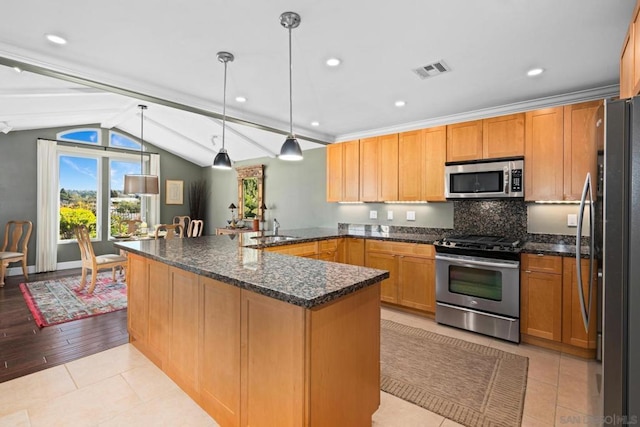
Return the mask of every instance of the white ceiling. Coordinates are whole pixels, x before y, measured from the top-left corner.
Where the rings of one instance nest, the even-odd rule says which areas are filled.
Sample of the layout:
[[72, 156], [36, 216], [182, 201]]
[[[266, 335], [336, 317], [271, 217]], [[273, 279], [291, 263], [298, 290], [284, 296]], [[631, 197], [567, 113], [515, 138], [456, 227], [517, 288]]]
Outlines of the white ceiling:
[[[293, 103], [294, 133], [329, 142], [398, 131], [550, 103], [569, 93], [577, 99], [614, 94], [617, 86], [620, 49], [635, 1], [629, 0], [486, 0], [477, 2], [460, 0], [326, 1], [193, 0], [189, 2], [154, 0], [88, 2], [77, 0], [28, 0], [3, 3], [3, 23], [0, 27], [0, 57], [72, 75], [216, 113], [222, 113], [223, 66], [215, 57], [223, 49], [236, 55], [228, 67], [227, 115], [285, 131], [288, 127], [288, 35], [277, 19], [282, 12], [292, 10], [302, 15], [301, 26], [293, 30]], [[139, 135], [138, 100], [29, 72], [18, 73], [9, 68], [0, 66], [0, 132], [95, 123]], [[216, 119], [147, 102], [149, 108], [145, 116], [145, 140], [203, 166], [210, 164], [221, 145], [221, 126]], [[233, 161], [276, 155], [285, 136], [231, 123], [225, 144]], [[453, 71], [421, 81], [411, 69], [443, 59]], [[44, 33], [56, 33], [69, 39], [65, 46], [53, 45], [44, 38]], [[343, 60], [338, 68], [328, 68], [323, 62], [332, 55]], [[526, 70], [538, 66], [547, 70], [536, 78], [525, 77]], [[234, 100], [239, 94], [249, 99], [242, 105]], [[407, 101], [404, 108], [394, 107], [395, 100]], [[320, 146], [301, 140], [304, 149]], [[316, 119], [321, 125], [314, 128], [309, 124]]]

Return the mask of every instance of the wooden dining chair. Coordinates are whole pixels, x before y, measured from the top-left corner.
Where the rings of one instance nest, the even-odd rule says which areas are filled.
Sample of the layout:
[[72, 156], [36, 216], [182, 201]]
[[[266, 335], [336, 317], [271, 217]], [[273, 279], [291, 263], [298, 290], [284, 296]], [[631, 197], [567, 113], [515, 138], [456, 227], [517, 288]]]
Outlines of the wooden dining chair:
[[181, 226], [184, 234], [188, 235], [188, 233], [186, 233], [190, 226], [191, 218], [188, 216], [174, 216], [172, 222], [172, 224], [176, 224]]
[[[178, 224], [159, 224], [156, 228], [154, 233], [155, 239], [161, 238], [162, 237], [168, 240], [174, 238], [176, 235], [181, 238], [183, 237], [184, 229]], [[163, 237], [161, 232], [165, 232]]]
[[94, 252], [89, 231], [85, 225], [79, 225], [75, 230], [76, 237], [80, 250], [82, 266], [82, 274], [80, 288], [81, 291], [86, 285], [87, 270], [91, 270], [91, 280], [88, 293], [92, 293], [96, 285], [97, 271], [112, 268], [112, 279], [116, 281], [116, 268], [120, 268], [123, 272], [128, 260], [125, 256], [113, 254], [108, 254], [96, 256]]
[[187, 234], [188, 237], [199, 237], [202, 235], [203, 229], [203, 220], [191, 220], [189, 223]]
[[5, 232], [3, 244], [0, 250], [0, 287], [3, 287], [7, 268], [10, 263], [21, 262], [24, 278], [28, 280], [27, 266], [28, 244], [32, 229], [32, 223], [29, 221], [19, 221], [11, 220], [6, 223], [5, 228]]
[[120, 223], [126, 226], [126, 233], [132, 235], [139, 231], [140, 224], [142, 224], [142, 220], [137, 219], [134, 219], [130, 220], [124, 220]]

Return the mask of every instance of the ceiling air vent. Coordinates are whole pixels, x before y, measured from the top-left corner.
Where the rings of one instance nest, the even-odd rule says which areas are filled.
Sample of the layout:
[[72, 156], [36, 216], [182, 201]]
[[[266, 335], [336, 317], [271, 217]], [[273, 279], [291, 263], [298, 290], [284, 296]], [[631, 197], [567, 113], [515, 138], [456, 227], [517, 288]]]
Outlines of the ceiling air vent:
[[437, 76], [446, 72], [451, 71], [450, 67], [442, 60], [423, 66], [413, 70], [421, 79], [424, 79]]

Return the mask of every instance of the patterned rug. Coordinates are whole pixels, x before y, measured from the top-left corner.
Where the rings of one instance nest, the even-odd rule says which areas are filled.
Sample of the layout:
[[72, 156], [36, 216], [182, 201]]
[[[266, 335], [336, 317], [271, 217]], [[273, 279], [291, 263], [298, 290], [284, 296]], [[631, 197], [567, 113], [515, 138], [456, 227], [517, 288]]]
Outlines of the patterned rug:
[[[89, 317], [107, 313], [127, 308], [126, 284], [122, 282], [121, 276], [116, 276], [118, 281], [113, 283], [111, 272], [98, 273], [95, 290], [92, 294], [88, 294], [89, 282], [82, 291], [78, 291], [81, 276], [73, 276], [48, 280], [24, 283], [20, 284], [20, 289], [33, 316], [36, 323], [39, 327], [49, 326]], [[89, 275], [87, 282], [91, 279]]]
[[445, 336], [382, 319], [381, 336], [381, 390], [387, 392], [468, 427], [491, 426], [512, 427], [521, 425], [527, 379], [528, 358], [481, 345]]

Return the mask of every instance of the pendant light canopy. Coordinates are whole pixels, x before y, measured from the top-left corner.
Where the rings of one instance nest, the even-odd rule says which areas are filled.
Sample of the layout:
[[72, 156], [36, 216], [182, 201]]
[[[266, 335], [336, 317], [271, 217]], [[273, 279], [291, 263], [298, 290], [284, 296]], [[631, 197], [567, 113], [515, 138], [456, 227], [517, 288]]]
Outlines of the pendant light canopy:
[[280, 24], [288, 30], [289, 36], [289, 96], [290, 118], [290, 132], [281, 148], [279, 159], [293, 161], [303, 160], [302, 151], [293, 131], [292, 108], [292, 55], [291, 30], [298, 27], [301, 21], [300, 15], [294, 12], [285, 12], [280, 15]]
[[223, 98], [223, 114], [222, 147], [214, 159], [212, 167], [218, 169], [224, 169], [228, 170], [232, 168], [231, 161], [225, 148], [225, 139], [226, 117], [226, 92], [227, 70], [227, 63], [234, 60], [233, 54], [226, 52], [217, 52], [217, 59], [224, 64], [224, 75]]
[[124, 180], [124, 193], [128, 194], [149, 195], [155, 195], [159, 194], [159, 189], [158, 176], [154, 175], [144, 174], [144, 162], [143, 158], [144, 142], [144, 136], [143, 132], [144, 122], [144, 111], [148, 107], [145, 105], [139, 105], [141, 117], [140, 155], [140, 174], [125, 175]]

